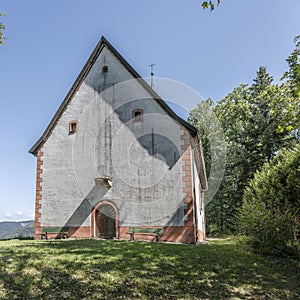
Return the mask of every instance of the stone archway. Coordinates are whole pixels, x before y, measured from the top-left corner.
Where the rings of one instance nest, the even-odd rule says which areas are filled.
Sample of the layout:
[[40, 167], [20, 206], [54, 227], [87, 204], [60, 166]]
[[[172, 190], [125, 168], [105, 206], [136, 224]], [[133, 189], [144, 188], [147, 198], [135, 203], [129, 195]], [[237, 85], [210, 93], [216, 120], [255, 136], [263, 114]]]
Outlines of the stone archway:
[[92, 222], [93, 224], [94, 237], [99, 238], [109, 239], [118, 238], [118, 213], [117, 208], [113, 204], [108, 201], [103, 201], [100, 203], [94, 208], [93, 217], [94, 222]]

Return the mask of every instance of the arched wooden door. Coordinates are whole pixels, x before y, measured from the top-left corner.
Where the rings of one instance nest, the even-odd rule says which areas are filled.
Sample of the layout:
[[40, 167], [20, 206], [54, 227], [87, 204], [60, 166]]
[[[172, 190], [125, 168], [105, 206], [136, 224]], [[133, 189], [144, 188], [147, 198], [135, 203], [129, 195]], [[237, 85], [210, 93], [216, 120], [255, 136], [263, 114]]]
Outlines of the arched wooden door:
[[107, 204], [103, 204], [96, 209], [95, 220], [95, 233], [96, 237], [100, 238], [111, 239], [116, 237], [116, 214], [115, 210], [111, 205]]

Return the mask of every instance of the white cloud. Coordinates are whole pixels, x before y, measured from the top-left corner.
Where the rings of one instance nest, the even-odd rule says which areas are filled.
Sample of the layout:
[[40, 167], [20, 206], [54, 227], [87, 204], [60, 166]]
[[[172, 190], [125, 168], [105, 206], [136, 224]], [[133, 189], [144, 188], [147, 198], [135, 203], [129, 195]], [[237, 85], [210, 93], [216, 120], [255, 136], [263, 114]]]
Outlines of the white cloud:
[[30, 220], [34, 219], [35, 215], [34, 217], [34, 212], [30, 212], [27, 216]]
[[1, 214], [0, 221], [19, 221], [30, 220], [34, 220], [34, 212], [32, 211], [30, 211], [24, 214], [22, 211], [17, 211], [13, 212], [8, 212]]

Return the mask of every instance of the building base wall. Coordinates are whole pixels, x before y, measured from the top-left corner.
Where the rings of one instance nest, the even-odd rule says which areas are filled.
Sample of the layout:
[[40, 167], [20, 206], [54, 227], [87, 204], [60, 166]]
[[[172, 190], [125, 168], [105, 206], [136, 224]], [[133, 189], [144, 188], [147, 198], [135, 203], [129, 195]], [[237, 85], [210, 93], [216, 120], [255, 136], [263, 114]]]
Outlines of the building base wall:
[[[166, 226], [162, 228], [164, 228], [164, 232], [160, 238], [160, 241], [165, 242], [191, 243], [200, 242], [204, 240], [204, 235], [199, 229], [197, 233], [198, 237], [198, 240], [196, 240], [194, 226]], [[68, 238], [93, 238], [91, 227], [87, 226], [88, 227], [69, 227]], [[129, 227], [123, 226], [118, 228], [118, 232], [117, 235], [119, 239], [130, 240], [130, 234], [128, 233]], [[135, 240], [142, 240], [155, 241], [155, 237], [151, 236], [135, 234], [134, 236]], [[49, 233], [48, 236], [49, 239], [55, 239], [60, 237], [54, 233], [53, 234]], [[35, 236], [36, 239], [41, 239], [41, 235], [37, 235], [39, 236]], [[48, 227], [40, 227], [43, 229]], [[153, 226], [154, 229], [158, 227]]]
[[[87, 227], [69, 227], [67, 238], [91, 238], [91, 231], [89, 226]], [[42, 237], [41, 233], [44, 228], [50, 228], [50, 226], [42, 226], [41, 228], [40, 226], [40, 231], [39, 233], [35, 235], [35, 239], [41, 239]], [[48, 233], [48, 239], [53, 239], [60, 238], [60, 235], [55, 233]]]
[[206, 238], [205, 233], [201, 231], [198, 229], [197, 232], [197, 242], [200, 243], [204, 242], [205, 238]]

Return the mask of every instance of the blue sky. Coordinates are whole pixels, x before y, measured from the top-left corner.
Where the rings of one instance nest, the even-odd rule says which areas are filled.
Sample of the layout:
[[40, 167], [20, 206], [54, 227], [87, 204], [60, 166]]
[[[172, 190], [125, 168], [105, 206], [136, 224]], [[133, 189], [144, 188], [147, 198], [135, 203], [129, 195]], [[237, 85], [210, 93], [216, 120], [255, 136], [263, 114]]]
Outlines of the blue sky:
[[6, 45], [0, 47], [0, 99], [1, 105], [0, 116], [0, 220], [25, 220], [33, 217], [35, 192], [35, 179], [36, 159], [27, 152], [42, 133], [64, 98], [99, 39], [103, 34], [142, 76], [148, 77], [150, 72], [148, 65], [152, 62], [156, 63], [155, 72], [156, 76], [167, 78], [181, 82], [191, 87], [205, 98], [212, 97], [216, 102], [241, 83], [251, 83], [259, 66], [265, 66], [277, 82], [287, 67], [285, 60], [293, 49], [293, 38], [300, 33], [300, 0], [246, 0], [223, 0], [220, 6], [213, 12], [202, 10], [200, 0], [185, 1], [181, 0], [108, 0], [47, 0], [43, 1], [33, 0], [20, 1], [14, 0], [1, 0], [0, 11], [6, 13], [6, 17], [1, 19], [7, 26], [5, 34], [8, 38]]

